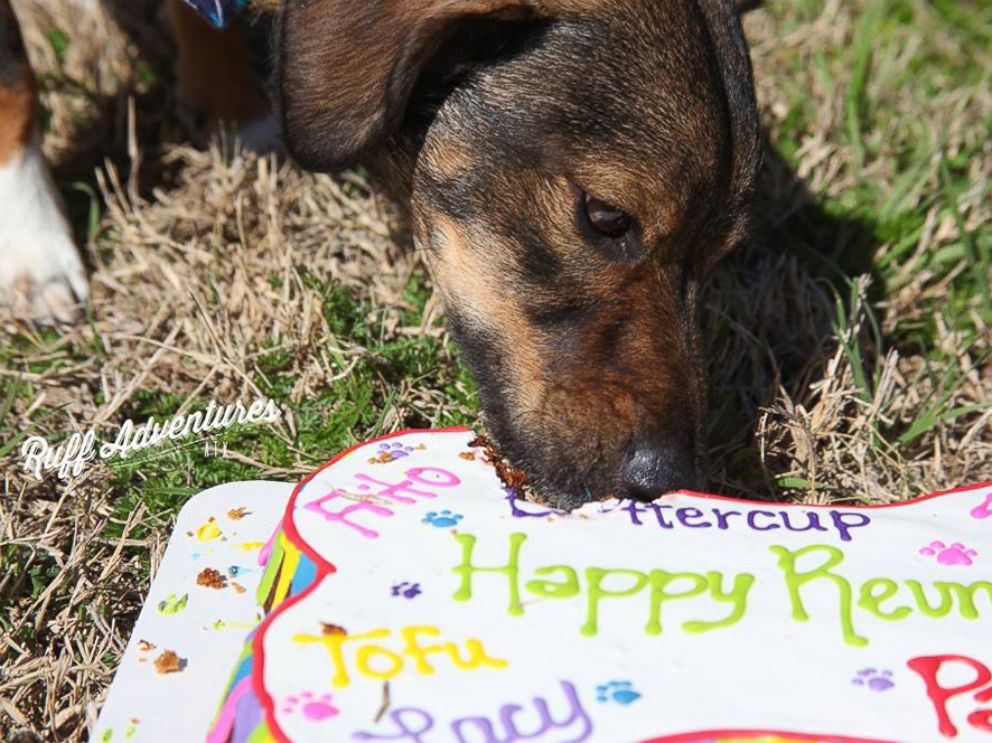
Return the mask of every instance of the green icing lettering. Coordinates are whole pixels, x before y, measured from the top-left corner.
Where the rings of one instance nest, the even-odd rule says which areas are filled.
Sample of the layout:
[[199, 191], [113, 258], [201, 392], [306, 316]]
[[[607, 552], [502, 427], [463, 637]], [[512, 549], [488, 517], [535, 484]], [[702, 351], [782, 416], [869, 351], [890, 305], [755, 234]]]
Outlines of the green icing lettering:
[[910, 590], [921, 613], [931, 618], [941, 618], [948, 615], [953, 607], [953, 598], [950, 593], [946, 588], [946, 584], [935, 584], [939, 592], [940, 598], [940, 605], [936, 607], [931, 606], [921, 583], [916, 580], [907, 580], [906, 585]]
[[537, 569], [533, 572], [539, 576], [547, 576], [557, 572], [563, 574], [562, 582], [558, 582], [542, 580], [533, 580], [526, 583], [526, 589], [537, 596], [544, 598], [570, 598], [579, 594], [581, 589], [578, 575], [575, 569], [566, 565], [555, 565]]
[[934, 583], [942, 593], [946, 590], [957, 597], [959, 603], [961, 616], [966, 619], [972, 620], [979, 617], [979, 612], [975, 604], [976, 593], [981, 590], [985, 592], [989, 600], [990, 607], [992, 607], [992, 583], [985, 581], [979, 581], [966, 586], [957, 583], [939, 582]]
[[[894, 580], [883, 578], [876, 578], [866, 581], [861, 588], [858, 606], [880, 619], [891, 621], [899, 621], [912, 614], [912, 609], [904, 606], [897, 607], [890, 611], [885, 611], [881, 608], [881, 604], [895, 596], [899, 590], [898, 584]], [[882, 591], [875, 591], [878, 587]]]
[[[661, 634], [663, 630], [661, 619], [662, 605], [668, 601], [690, 598], [705, 592], [709, 586], [706, 578], [700, 574], [688, 572], [674, 573], [662, 570], [652, 570], [650, 574], [651, 590], [649, 616], [645, 629], [645, 633], [651, 635]], [[683, 590], [669, 590], [669, 586], [678, 581], [689, 583]]]
[[[855, 647], [865, 647], [869, 639], [856, 633], [853, 623], [852, 608], [852, 588], [850, 582], [842, 576], [828, 571], [844, 562], [844, 553], [835, 547], [827, 545], [812, 545], [793, 551], [778, 545], [769, 548], [778, 558], [778, 566], [783, 572], [792, 607], [792, 618], [796, 621], [806, 622], [810, 619], [802, 600], [801, 588], [812, 581], [824, 580], [834, 584], [839, 592], [840, 618], [844, 641]], [[797, 562], [805, 556], [815, 554], [825, 555], [823, 562], [813, 569], [803, 572], [797, 571]]]
[[507, 576], [509, 595], [508, 612], [512, 615], [522, 615], [524, 611], [520, 598], [519, 581], [519, 555], [521, 547], [527, 538], [526, 534], [517, 532], [509, 535], [509, 559], [506, 565], [498, 567], [477, 567], [472, 564], [472, 558], [477, 538], [472, 534], [456, 534], [455, 538], [461, 544], [462, 562], [452, 570], [461, 578], [460, 586], [453, 595], [453, 599], [459, 601], [469, 601], [472, 597], [472, 578], [477, 573], [490, 573]]
[[[591, 567], [584, 570], [587, 584], [587, 614], [585, 623], [580, 630], [583, 635], [594, 636], [598, 633], [598, 614], [600, 601], [605, 598], [620, 598], [632, 596], [642, 590], [648, 584], [648, 575], [640, 571], [625, 569], [604, 569]], [[630, 587], [620, 590], [608, 590], [603, 587], [604, 581], [613, 576], [623, 576], [632, 578], [633, 582]]]
[[710, 595], [716, 601], [731, 604], [733, 608], [730, 614], [723, 620], [711, 621], [688, 621], [683, 624], [683, 629], [688, 632], [697, 633], [730, 626], [740, 621], [746, 611], [748, 594], [756, 580], [754, 575], [743, 573], [735, 576], [733, 584], [729, 593], [724, 593], [722, 584], [723, 576], [720, 572], [712, 571], [706, 574]]

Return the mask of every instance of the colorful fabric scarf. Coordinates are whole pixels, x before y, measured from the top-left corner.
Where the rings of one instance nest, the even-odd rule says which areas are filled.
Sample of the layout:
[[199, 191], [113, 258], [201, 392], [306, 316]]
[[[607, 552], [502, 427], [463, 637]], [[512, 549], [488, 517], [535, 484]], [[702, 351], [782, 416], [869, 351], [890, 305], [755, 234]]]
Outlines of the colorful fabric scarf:
[[234, 19], [248, 4], [250, 0], [184, 0], [215, 28], [224, 28], [230, 25]]

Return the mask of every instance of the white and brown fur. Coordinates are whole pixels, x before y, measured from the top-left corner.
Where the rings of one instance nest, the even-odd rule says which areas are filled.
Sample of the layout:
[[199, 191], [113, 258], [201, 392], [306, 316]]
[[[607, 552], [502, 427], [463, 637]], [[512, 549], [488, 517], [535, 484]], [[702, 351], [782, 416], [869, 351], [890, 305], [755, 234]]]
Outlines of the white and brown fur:
[[[11, 0], [0, 0], [0, 308], [23, 305], [36, 320], [68, 322], [77, 318], [89, 292], [86, 273], [63, 208], [62, 200], [42, 152], [38, 118], [37, 87]], [[237, 29], [215, 30], [180, 0], [167, 0], [166, 10], [174, 35], [177, 51], [176, 73], [177, 97], [182, 104], [202, 114], [208, 122], [227, 122], [243, 126], [246, 133], [262, 146], [272, 139], [267, 101], [249, 63], [249, 51], [246, 40]]]

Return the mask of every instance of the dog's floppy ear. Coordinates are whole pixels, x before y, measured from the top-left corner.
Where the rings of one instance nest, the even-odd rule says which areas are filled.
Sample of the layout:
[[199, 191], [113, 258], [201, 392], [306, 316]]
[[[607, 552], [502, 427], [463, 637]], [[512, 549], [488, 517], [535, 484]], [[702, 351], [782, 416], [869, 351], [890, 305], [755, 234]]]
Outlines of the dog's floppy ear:
[[280, 19], [279, 40], [279, 91], [282, 126], [289, 152], [306, 168], [327, 171], [351, 164], [395, 131], [403, 118], [411, 92], [426, 61], [443, 40], [445, 33], [455, 19], [473, 15], [528, 13], [546, 14], [551, 6], [576, 0], [286, 0]]
[[733, 3], [738, 13], [742, 14], [758, 8], [762, 5], [763, 0], [733, 0]]

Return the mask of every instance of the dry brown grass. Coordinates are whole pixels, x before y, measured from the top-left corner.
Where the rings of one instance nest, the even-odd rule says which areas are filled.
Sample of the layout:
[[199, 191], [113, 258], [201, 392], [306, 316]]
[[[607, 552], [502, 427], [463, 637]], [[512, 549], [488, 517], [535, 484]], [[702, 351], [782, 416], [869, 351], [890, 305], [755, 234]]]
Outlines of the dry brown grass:
[[[942, 317], [941, 300], [961, 273], [975, 269], [963, 259], [938, 272], [927, 258], [988, 222], [992, 152], [978, 139], [992, 112], [989, 90], [958, 83], [950, 73], [943, 93], [922, 99], [901, 87], [915, 53], [940, 53], [958, 40], [907, 25], [882, 51], [863, 95], [886, 114], [866, 135], [867, 158], [845, 143], [844, 91], [851, 74], [843, 50], [851, 46], [862, 4], [830, 0], [817, 13], [780, 7], [748, 18], [764, 118], [772, 143], [795, 139], [794, 172], [775, 156], [766, 169], [763, 208], [769, 243], [736, 257], [714, 277], [705, 323], [712, 342], [715, 490], [744, 496], [888, 502], [992, 477], [992, 378], [988, 331], [976, 305]], [[276, 348], [291, 358], [290, 414], [274, 434], [291, 447], [291, 459], [275, 466], [258, 444], [217, 454], [252, 464], [261, 475], [292, 479], [334, 453], [319, 446], [298, 447], [292, 405], [332, 389], [377, 351], [335, 331], [322, 311], [324, 295], [310, 277], [336, 277], [368, 297], [383, 339], [437, 337], [437, 308], [430, 302], [421, 323], [404, 323], [404, 290], [417, 266], [416, 256], [398, 246], [394, 210], [355, 175], [338, 180], [303, 174], [274, 158], [241, 153], [228, 141], [204, 151], [173, 144], [183, 133], [169, 106], [134, 73], [136, 57], [166, 57], [169, 42], [134, 10], [128, 37], [105, 12], [79, 12], [63, 0], [19, 0], [36, 69], [64, 80], [44, 96], [53, 124], [45, 143], [66, 183], [98, 163], [103, 214], [85, 249], [94, 269], [91, 321], [51, 337], [22, 317], [1, 317], [0, 434], [30, 431], [47, 437], [96, 425], [110, 430], [135, 411], [140, 393], [173, 392], [185, 408], [206, 395], [220, 400], [253, 397], [263, 371], [259, 360]], [[71, 482], [35, 481], [20, 472], [16, 446], [0, 457], [4, 480], [0, 513], [0, 638], [0, 731], [32, 730], [47, 740], [81, 740], [96, 714], [170, 530], [168, 512], [142, 500], [125, 516], [118, 507], [123, 492], [141, 491], [142, 468], [127, 482], [103, 463]], [[827, 197], [842, 202], [868, 182], [925, 212], [924, 228], [900, 265], [874, 278], [879, 295], [868, 292], [874, 258], [893, 248], [849, 208], [840, 217], [819, 205]], [[899, 159], [907, 139], [940, 133], [946, 152], [979, 153], [966, 165], [973, 186], [958, 194], [959, 221], [930, 197], [941, 190], [940, 157], [924, 162], [905, 190], [899, 183], [907, 168]], [[430, 379], [403, 381], [380, 424], [385, 429], [447, 419], [458, 406]], [[793, 238], [829, 249], [842, 241], [864, 243], [864, 258], [852, 296], [829, 271], [784, 247]], [[948, 410], [967, 409], [966, 415], [944, 416], [906, 445], [893, 442], [933, 407], [935, 394]], [[923, 316], [934, 320], [931, 345], [908, 341], [902, 331]], [[69, 30], [72, 43], [61, 59], [47, 33], [55, 25]], [[810, 113], [799, 128], [790, 116], [798, 100]], [[871, 326], [877, 316], [881, 337], [901, 339], [880, 348]], [[838, 323], [836, 286], [847, 317]], [[187, 472], [188, 487], [205, 487]]]

